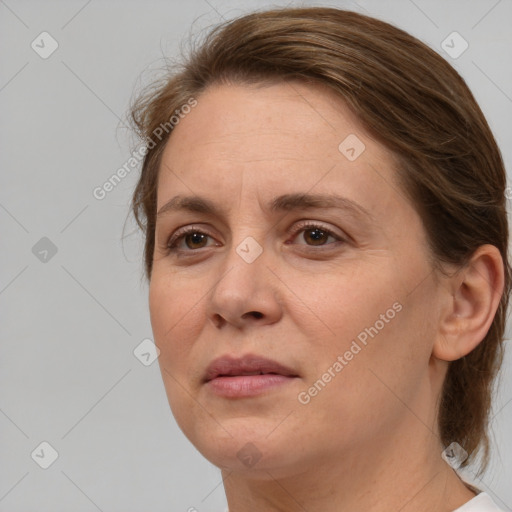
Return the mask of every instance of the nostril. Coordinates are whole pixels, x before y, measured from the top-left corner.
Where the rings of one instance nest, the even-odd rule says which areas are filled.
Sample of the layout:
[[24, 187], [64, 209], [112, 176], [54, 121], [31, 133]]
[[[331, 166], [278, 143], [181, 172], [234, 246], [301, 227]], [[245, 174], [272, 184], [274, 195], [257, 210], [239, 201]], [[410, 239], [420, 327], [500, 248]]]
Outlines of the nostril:
[[252, 311], [252, 312], [247, 313], [252, 315], [256, 318], [260, 318], [264, 315], [260, 312], [256, 311]]
[[224, 318], [220, 315], [219, 314], [215, 314], [213, 320], [214, 325], [217, 327], [222, 327], [225, 322]]

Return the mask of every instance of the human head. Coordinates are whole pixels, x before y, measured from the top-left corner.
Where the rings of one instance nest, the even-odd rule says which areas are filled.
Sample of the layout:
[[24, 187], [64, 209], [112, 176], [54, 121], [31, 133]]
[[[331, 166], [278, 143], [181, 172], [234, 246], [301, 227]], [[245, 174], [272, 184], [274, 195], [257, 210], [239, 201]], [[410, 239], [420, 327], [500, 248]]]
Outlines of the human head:
[[304, 8], [300, 9], [279, 9], [251, 14], [221, 25], [193, 52], [181, 69], [140, 99], [134, 106], [133, 118], [138, 130], [150, 144], [133, 198], [132, 207], [138, 223], [145, 232], [145, 267], [147, 279], [151, 279], [154, 255], [158, 181], [164, 151], [176, 125], [160, 139], [154, 138], [154, 132], [193, 99], [198, 100], [214, 86], [224, 84], [254, 86], [260, 84], [295, 83], [322, 85], [338, 96], [355, 116], [368, 135], [388, 150], [393, 160], [400, 192], [411, 202], [422, 221], [428, 243], [428, 257], [440, 280], [448, 269], [464, 268], [479, 247], [487, 243], [498, 248], [505, 267], [504, 292], [489, 330], [481, 342], [468, 354], [450, 362], [439, 403], [439, 430], [442, 443], [458, 442], [470, 454], [469, 463], [482, 446], [484, 465], [488, 457], [487, 427], [492, 385], [502, 360], [502, 342], [507, 310], [510, 281], [508, 258], [508, 230], [505, 196], [506, 176], [501, 156], [488, 124], [465, 82], [448, 63], [427, 46], [403, 31], [384, 22], [352, 12], [328, 8]]

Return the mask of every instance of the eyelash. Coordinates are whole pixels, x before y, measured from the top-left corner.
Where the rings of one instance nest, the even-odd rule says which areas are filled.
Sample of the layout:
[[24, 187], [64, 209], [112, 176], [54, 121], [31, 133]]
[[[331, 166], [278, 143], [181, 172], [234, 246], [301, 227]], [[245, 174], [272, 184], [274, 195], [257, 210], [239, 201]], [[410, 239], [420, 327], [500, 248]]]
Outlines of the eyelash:
[[[194, 233], [199, 234], [203, 234], [212, 238], [209, 234], [193, 226], [189, 226], [171, 236], [168, 241], [166, 247], [168, 253], [194, 253], [207, 247], [205, 247], [198, 249], [189, 249], [183, 250], [176, 247], [177, 242], [178, 242], [188, 235]], [[321, 224], [310, 222], [305, 222], [298, 225], [292, 232], [292, 237], [295, 238], [300, 232], [314, 229], [318, 229], [328, 235], [337, 239], [337, 242], [344, 243], [348, 241], [345, 238], [341, 237]], [[332, 245], [333, 241], [329, 244], [321, 245], [317, 246], [304, 244], [310, 247], [325, 247], [325, 245]]]

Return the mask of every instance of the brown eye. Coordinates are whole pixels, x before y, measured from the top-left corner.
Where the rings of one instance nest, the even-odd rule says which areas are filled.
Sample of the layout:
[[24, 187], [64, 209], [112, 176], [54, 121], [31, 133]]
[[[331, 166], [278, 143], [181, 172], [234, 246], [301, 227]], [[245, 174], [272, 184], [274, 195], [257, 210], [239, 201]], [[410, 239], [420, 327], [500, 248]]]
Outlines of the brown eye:
[[195, 249], [204, 247], [207, 241], [208, 235], [198, 232], [192, 232], [183, 236], [186, 246], [191, 249]]
[[181, 251], [184, 252], [190, 252], [207, 247], [208, 240], [211, 236], [195, 228], [191, 227], [171, 237], [167, 245], [167, 249], [171, 252]]
[[309, 228], [304, 230], [304, 234], [303, 237], [306, 242], [311, 242], [312, 245], [323, 245], [327, 240], [330, 236], [328, 232], [319, 228]]
[[345, 242], [346, 240], [329, 229], [328, 229], [321, 225], [309, 223], [306, 223], [298, 226], [295, 231], [295, 240], [298, 241], [302, 240], [306, 243], [298, 243], [299, 245], [316, 246], [325, 246], [334, 245], [338, 242]]

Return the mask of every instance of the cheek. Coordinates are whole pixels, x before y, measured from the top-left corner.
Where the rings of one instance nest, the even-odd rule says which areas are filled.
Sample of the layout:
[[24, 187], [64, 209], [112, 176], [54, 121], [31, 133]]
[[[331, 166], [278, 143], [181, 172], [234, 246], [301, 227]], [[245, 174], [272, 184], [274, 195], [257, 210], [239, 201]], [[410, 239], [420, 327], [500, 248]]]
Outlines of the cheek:
[[[348, 438], [355, 445], [397, 429], [409, 409], [403, 404], [413, 404], [421, 392], [429, 357], [423, 352], [414, 350], [419, 340], [413, 338], [415, 332], [413, 319], [406, 303], [402, 309], [379, 330], [380, 324], [375, 325], [381, 310], [380, 306], [374, 309], [378, 314], [376, 318], [369, 311], [362, 325], [351, 318], [347, 311], [343, 316], [346, 322], [351, 324], [351, 331], [355, 336], [339, 336], [335, 344], [325, 351], [321, 360], [315, 362], [314, 368], [302, 390], [310, 396], [310, 402], [303, 406], [305, 414], [314, 427], [323, 430], [329, 440], [338, 439], [344, 444]], [[366, 337], [366, 344], [359, 340]], [[360, 333], [367, 335], [358, 339]]]
[[194, 341], [198, 337], [204, 322], [199, 320], [199, 316], [204, 317], [204, 299], [201, 293], [196, 293], [193, 288], [185, 285], [179, 286], [179, 280], [174, 278], [171, 285], [171, 279], [159, 279], [156, 275], [151, 282], [149, 290], [149, 299], [150, 319], [156, 344], [160, 350], [160, 360], [170, 372], [180, 372], [185, 371], [188, 360], [187, 356]]
[[189, 366], [194, 363], [191, 353], [195, 340], [199, 335], [202, 324], [198, 317], [204, 305], [201, 301], [201, 295], [194, 294], [190, 287], [177, 286], [180, 280], [167, 278], [161, 279], [155, 274], [149, 287], [149, 305], [151, 322], [155, 343], [160, 351], [158, 360], [168, 402], [174, 417], [181, 429], [186, 433], [193, 430], [196, 415], [200, 415], [200, 411], [196, 410], [196, 402], [191, 399], [188, 379], [191, 373]]
[[[398, 314], [399, 305], [393, 307], [400, 295], [388, 284], [392, 282], [391, 276], [386, 275], [386, 268], [369, 268], [358, 264], [351, 267], [350, 272], [316, 275], [314, 279], [308, 278], [306, 282], [302, 276], [301, 296], [309, 309], [307, 317], [310, 321], [308, 325], [317, 327], [317, 338], [321, 339], [320, 330], [323, 334], [323, 343], [327, 352], [337, 354], [341, 351], [348, 350], [352, 340], [360, 336], [362, 342], [366, 338], [371, 339], [366, 331], [377, 323], [379, 333], [387, 329]], [[295, 321], [305, 323], [306, 316], [297, 316]], [[384, 323], [380, 318], [380, 314], [385, 316]], [[333, 352], [329, 351], [330, 346]]]
[[[333, 280], [323, 279], [315, 281], [316, 292], [311, 281], [309, 287], [303, 288], [310, 309], [319, 316], [307, 328], [304, 317], [295, 319], [296, 323], [301, 321], [309, 341], [316, 349], [308, 352], [308, 371], [305, 386], [311, 386], [320, 379], [330, 381], [324, 388], [320, 382], [317, 387], [321, 389], [314, 401], [326, 407], [329, 402], [332, 407], [369, 414], [387, 407], [396, 400], [380, 379], [404, 398], [409, 397], [427, 369], [430, 354], [429, 341], [432, 336], [432, 328], [427, 328], [425, 294], [406, 294], [401, 284], [397, 285], [397, 268], [381, 266], [378, 272], [353, 272]], [[325, 335], [315, 334], [311, 327], [314, 323]], [[329, 370], [337, 376], [330, 379]], [[406, 269], [402, 266], [402, 279]]]

